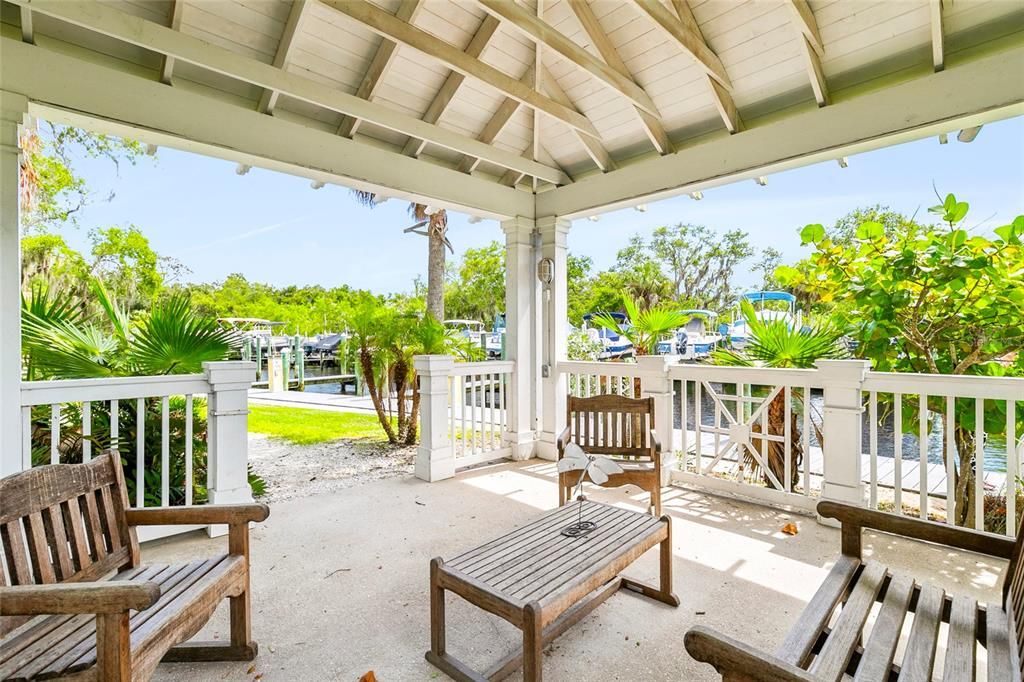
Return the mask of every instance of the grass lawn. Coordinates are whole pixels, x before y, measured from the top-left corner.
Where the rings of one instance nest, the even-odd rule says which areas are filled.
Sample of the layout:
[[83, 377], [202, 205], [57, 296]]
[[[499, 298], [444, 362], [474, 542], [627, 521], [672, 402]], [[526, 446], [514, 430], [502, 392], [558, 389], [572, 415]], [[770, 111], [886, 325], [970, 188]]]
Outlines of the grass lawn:
[[372, 414], [365, 414], [298, 408], [256, 405], [250, 405], [248, 427], [249, 431], [287, 440], [295, 444], [306, 445], [316, 444], [338, 439], [363, 439], [373, 442], [387, 442], [386, 436], [376, 416]]

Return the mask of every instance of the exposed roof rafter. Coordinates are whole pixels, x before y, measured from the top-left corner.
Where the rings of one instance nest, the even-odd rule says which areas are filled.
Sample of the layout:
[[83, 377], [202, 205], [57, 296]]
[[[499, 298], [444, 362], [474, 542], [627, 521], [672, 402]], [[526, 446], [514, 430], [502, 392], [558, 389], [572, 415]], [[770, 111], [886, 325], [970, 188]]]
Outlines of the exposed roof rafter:
[[798, 31], [810, 83], [816, 101], [819, 107], [826, 106], [829, 102], [829, 97], [826, 79], [822, 68], [820, 59], [824, 54], [823, 46], [815, 17], [806, 0], [788, 0], [795, 27]]
[[[509, 122], [522, 104], [516, 100], [506, 96], [476, 139], [490, 145]], [[460, 171], [469, 173], [476, 169], [481, 159], [467, 155], [461, 161], [458, 167]], [[532, 67], [524, 76], [524, 80], [532, 80], [533, 72]]]
[[942, 7], [942, 0], [929, 0], [930, 19], [931, 29], [931, 38], [934, 70], [937, 72], [944, 70], [944, 41]]
[[[574, 134], [599, 169], [604, 172], [615, 169], [616, 165], [602, 143], [598, 140], [589, 136], [583, 135], [574, 130]], [[554, 99], [568, 106], [574, 106], [569, 97], [564, 91], [550, 72], [544, 66], [541, 81], [543, 89]]]
[[[303, 14], [308, 0], [294, 0], [277, 49], [273, 63], [274, 67], [282, 69], [286, 68], [295, 39], [299, 32]], [[258, 111], [265, 114], [272, 114], [279, 96], [277, 91], [265, 89], [258, 105]]]
[[[398, 44], [388, 38], [383, 37], [365, 74], [356, 91], [355, 95], [363, 99], [371, 100], [389, 69], [398, 48]], [[407, 23], [412, 22], [421, 5], [421, 0], [402, 0], [395, 15], [397, 19]], [[337, 133], [342, 136], [351, 138], [357, 131], [360, 120], [350, 116], [345, 116], [339, 126]]]
[[692, 19], [692, 13], [684, 2], [674, 2], [674, 7], [678, 13], [682, 7], [687, 16], [676, 16], [663, 5], [660, 0], [635, 0], [638, 7], [695, 59], [697, 63], [709, 76], [717, 81], [727, 90], [731, 90], [731, 84], [723, 64], [716, 54], [709, 48], [694, 21], [688, 25]]
[[649, 7], [642, 0], [637, 0], [638, 4], [673, 38], [679, 43], [682, 48], [697, 60], [699, 65], [705, 67], [704, 79], [713, 102], [728, 131], [733, 134], [742, 129], [742, 123], [730, 92], [706, 67], [696, 55], [692, 46], [697, 42], [704, 47], [705, 54], [711, 55], [724, 77], [726, 71], [717, 56], [707, 45], [697, 22], [686, 0], [672, 0], [675, 15], [660, 4], [659, 0], [653, 0]]
[[504, 94], [590, 135], [598, 136], [596, 129], [584, 116], [540, 95], [529, 85], [479, 60], [466, 55], [463, 51], [412, 25], [402, 21], [365, 0], [321, 0], [324, 4], [360, 23], [372, 31], [418, 51], [445, 64], [450, 68], [480, 81]]
[[20, 8], [20, 13], [21, 33], [23, 42], [35, 44], [32, 12], [30, 8], [24, 6]]
[[[168, 26], [175, 31], [180, 31], [184, 6], [184, 0], [171, 0], [168, 19]], [[162, 61], [160, 76], [160, 81], [171, 86], [174, 64], [174, 57], [169, 55], [164, 55]], [[29, 9], [23, 5], [22, 10]]]
[[477, 0], [487, 11], [504, 20], [532, 40], [559, 54], [640, 108], [655, 116], [660, 115], [652, 99], [631, 79], [618, 72], [523, 7], [507, 0]]
[[[589, 3], [584, 0], [569, 0], [569, 4], [588, 36], [607, 64], [627, 78], [633, 80], [632, 74], [599, 23]], [[640, 119], [645, 132], [659, 154], [666, 154], [674, 151], [673, 146], [660, 120], [639, 107], [634, 107]]]
[[[423, 120], [429, 123], [436, 123], [452, 101], [465, 79], [464, 74], [454, 71], [450, 71], [446, 79], [424, 114]], [[465, 49], [465, 54], [478, 59], [500, 25], [499, 20], [488, 13]], [[403, 149], [403, 154], [410, 156], [417, 157], [426, 145], [425, 141], [414, 138], [410, 138]]]
[[796, 23], [799, 29], [806, 39], [812, 50], [820, 57], [824, 56], [823, 44], [814, 14], [807, 1], [808, 0], [789, 0], [790, 6], [794, 14]]
[[[296, 73], [292, 73], [145, 19], [125, 13], [97, 0], [81, 0], [71, 3], [60, 0], [32, 0], [31, 5], [34, 11], [140, 47], [161, 53], [235, 79], [279, 92], [284, 95], [334, 111], [363, 119], [387, 129], [428, 140], [433, 144], [462, 153], [476, 156], [502, 167], [516, 169], [558, 185], [570, 183], [570, 178], [559, 169], [523, 159], [515, 154], [477, 141], [452, 131], [322, 84]], [[28, 4], [26, 0], [13, 0], [19, 7]]]

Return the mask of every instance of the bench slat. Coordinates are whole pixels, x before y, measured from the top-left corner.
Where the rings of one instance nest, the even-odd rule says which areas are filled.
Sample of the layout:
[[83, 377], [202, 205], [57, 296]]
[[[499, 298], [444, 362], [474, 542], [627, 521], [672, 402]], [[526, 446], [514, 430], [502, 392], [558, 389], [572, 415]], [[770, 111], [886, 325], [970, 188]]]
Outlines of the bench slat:
[[35, 512], [25, 517], [26, 529], [26, 536], [35, 580], [37, 584], [51, 584], [56, 582], [54, 567], [50, 559], [46, 536], [41, 513]]
[[976, 667], [977, 615], [977, 602], [972, 598], [964, 596], [956, 596], [953, 600], [949, 622], [949, 631], [942, 679], [946, 682], [971, 682], [975, 681]]
[[1004, 610], [990, 606], [986, 612], [986, 640], [988, 675], [989, 680], [1009, 680], [1013, 679], [1009, 625], [1008, 614]]
[[0, 526], [0, 541], [2, 541], [11, 584], [16, 585], [33, 584], [32, 573], [26, 550], [23, 527], [20, 519], [16, 519]]
[[841, 555], [822, 584], [789, 632], [776, 654], [780, 659], [800, 667], [806, 667], [814, 645], [827, 624], [836, 606], [845, 595], [861, 564], [860, 560], [845, 555]]
[[855, 678], [855, 682], [887, 682], [890, 676], [892, 663], [914, 589], [914, 581], [906, 575], [893, 577], [888, 586], [881, 610], [873, 626], [869, 640], [860, 659]]
[[63, 516], [59, 504], [48, 507], [43, 513], [43, 520], [46, 531], [47, 541], [51, 548], [56, 561], [54, 565], [58, 575], [58, 580], [65, 580], [69, 578], [76, 572], [72, 563], [69, 548], [69, 543], [63, 520]]
[[811, 673], [823, 680], [836, 681], [840, 680], [847, 667], [861, 634], [864, 624], [885, 580], [887, 571], [885, 566], [873, 562], [865, 565], [848, 600], [841, 610], [838, 620], [825, 642], [820, 653], [812, 663]]
[[932, 679], [939, 630], [942, 619], [943, 605], [945, 601], [945, 592], [940, 588], [928, 584], [920, 586], [915, 611], [915, 615], [902, 663], [900, 677], [901, 682], [926, 682]]

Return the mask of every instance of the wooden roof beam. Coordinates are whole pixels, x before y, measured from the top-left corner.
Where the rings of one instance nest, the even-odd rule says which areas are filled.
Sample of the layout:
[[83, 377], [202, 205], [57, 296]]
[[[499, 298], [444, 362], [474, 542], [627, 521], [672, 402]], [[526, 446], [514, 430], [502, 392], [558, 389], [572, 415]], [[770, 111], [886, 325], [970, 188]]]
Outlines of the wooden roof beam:
[[[699, 66], [725, 89], [731, 91], [732, 87], [724, 66], [716, 54], [709, 48], [699, 30], [694, 30], [696, 22], [691, 26], [687, 26], [687, 20], [681, 16], [677, 17], [662, 4], [660, 0], [635, 0], [638, 7], [646, 14], [666, 33], [671, 37], [689, 54], [694, 58]], [[673, 4], [678, 13], [681, 4], [687, 14], [692, 20], [692, 13], [684, 3], [675, 0]]]
[[[450, 104], [465, 79], [465, 75], [455, 71], [450, 71], [445, 81], [427, 109], [423, 117], [424, 121], [432, 124], [437, 122]], [[478, 59], [501, 23], [488, 13], [465, 49], [465, 54]], [[415, 138], [410, 138], [403, 149], [403, 154], [417, 158], [426, 145], [425, 141]]]
[[[614, 46], [604, 31], [593, 12], [589, 3], [584, 0], [569, 0], [569, 4], [587, 34], [607, 64], [627, 78], [633, 80], [631, 73]], [[673, 146], [660, 120], [639, 107], [634, 107], [640, 119], [645, 132], [659, 154], [666, 154], [674, 151]]]
[[[398, 48], [398, 43], [383, 37], [365, 74], [356, 91], [355, 95], [363, 99], [371, 100], [389, 69]], [[412, 22], [421, 5], [421, 0], [402, 0], [394, 17], [406, 23]], [[350, 116], [344, 116], [336, 134], [350, 138], [356, 133], [359, 125], [359, 120]]]
[[827, 106], [829, 100], [827, 84], [820, 60], [824, 53], [823, 47], [815, 17], [806, 0], [788, 0], [794, 24], [799, 32], [799, 38], [812, 90], [816, 101], [819, 107]]
[[[662, 6], [658, 0], [654, 0], [649, 9], [641, 3], [642, 9], [654, 11], [648, 13], [684, 50], [697, 59], [694, 49], [695, 40], [704, 46], [705, 54], [710, 54], [724, 76], [725, 72], [724, 66], [707, 44], [686, 0], [671, 0], [675, 15]], [[742, 129], [742, 123], [729, 89], [705, 68], [704, 79], [713, 102], [728, 131], [733, 134]], [[698, 58], [698, 65], [704, 65]]]
[[655, 116], [660, 115], [653, 101], [637, 84], [602, 61], [520, 5], [508, 0], [477, 0], [487, 11], [504, 20], [532, 40], [561, 55], [620, 95], [626, 98], [638, 107]]
[[[175, 31], [180, 31], [185, 0], [172, 0], [169, 11], [168, 24], [171, 29]], [[160, 73], [160, 81], [171, 86], [175, 58], [169, 55], [163, 55]], [[22, 10], [29, 9], [23, 5]]]
[[501, 167], [516, 169], [556, 184], [567, 184], [572, 180], [559, 169], [522, 159], [519, 155], [491, 146], [439, 126], [426, 123], [417, 118], [325, 85], [297, 73], [291, 73], [148, 20], [122, 12], [97, 0], [78, 0], [72, 3], [58, 0], [12, 0], [18, 7], [30, 4], [35, 12], [162, 54], [262, 88], [277, 90], [282, 94], [332, 111], [357, 117], [390, 130], [428, 140], [432, 144], [464, 154], [474, 155]]
[[[476, 139], [489, 145], [501, 133], [521, 105], [517, 100], [506, 96]], [[458, 167], [461, 172], [470, 173], [478, 166], [481, 159], [467, 155], [461, 161]], [[524, 76], [524, 81], [533, 79], [532, 67]]]
[[930, 12], [931, 36], [934, 70], [937, 72], [944, 70], [944, 39], [943, 28], [942, 5], [941, 0], [929, 0]]
[[479, 60], [466, 55], [463, 51], [412, 25], [402, 21], [365, 0], [322, 0], [323, 4], [349, 17], [371, 30], [443, 63], [451, 69], [478, 80], [502, 93], [592, 136], [598, 136], [596, 129], [584, 116], [536, 93], [529, 85]]
[[[286, 68], [296, 37], [299, 32], [302, 17], [308, 0], [294, 0], [275, 54], [273, 66], [282, 69]], [[265, 114], [272, 114], [277, 102], [280, 93], [276, 91], [265, 89], [262, 94], [257, 110]]]
[[34, 36], [34, 32], [32, 12], [30, 8], [24, 6], [20, 8], [20, 18], [22, 41], [31, 44], [35, 44]]
[[[573, 130], [574, 135], [600, 170], [604, 172], [615, 169], [616, 165], [611, 157], [600, 141], [594, 138], [581, 134], [577, 131]], [[541, 80], [542, 86], [549, 96], [567, 106], [574, 106], [569, 97], [564, 91], [550, 72], [544, 66]]]

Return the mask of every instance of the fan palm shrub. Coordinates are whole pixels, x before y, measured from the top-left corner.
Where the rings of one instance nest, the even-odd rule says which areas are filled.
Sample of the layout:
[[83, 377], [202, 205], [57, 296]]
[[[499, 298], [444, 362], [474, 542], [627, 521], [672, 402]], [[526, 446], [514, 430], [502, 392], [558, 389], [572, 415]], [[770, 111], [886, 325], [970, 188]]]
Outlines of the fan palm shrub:
[[[782, 319], [761, 319], [749, 301], [741, 302], [741, 312], [750, 331], [750, 340], [743, 349], [719, 348], [711, 354], [713, 364], [748, 367], [793, 368], [812, 368], [817, 359], [835, 359], [845, 357], [847, 353], [842, 343], [843, 332], [826, 321], [809, 327], [795, 328]], [[751, 439], [751, 445], [759, 452], [768, 451], [766, 462], [771, 473], [779, 482], [785, 479], [785, 459], [790, 458], [790, 486], [796, 485], [799, 479], [800, 466], [804, 455], [800, 442], [799, 421], [795, 412], [791, 414], [790, 432], [792, 436], [788, 451], [782, 442], [758, 438]], [[769, 435], [782, 436], [785, 432], [785, 392], [780, 392], [769, 404], [767, 412], [767, 431]], [[745, 452], [746, 464], [755, 472], [760, 466], [749, 452]], [[802, 409], [808, 411], [812, 410], [808, 395], [801, 395]], [[822, 442], [819, 418], [810, 420], [817, 432], [818, 442]], [[760, 433], [762, 429], [758, 422], [752, 425], [752, 432]], [[767, 472], [762, 472], [765, 484], [772, 485]]]
[[688, 318], [677, 310], [673, 304], [667, 303], [642, 308], [640, 300], [623, 295], [623, 305], [627, 318], [625, 322], [620, 322], [608, 313], [601, 313], [594, 316], [591, 321], [597, 326], [607, 329], [632, 341], [636, 355], [655, 355], [657, 342], [687, 322]]

